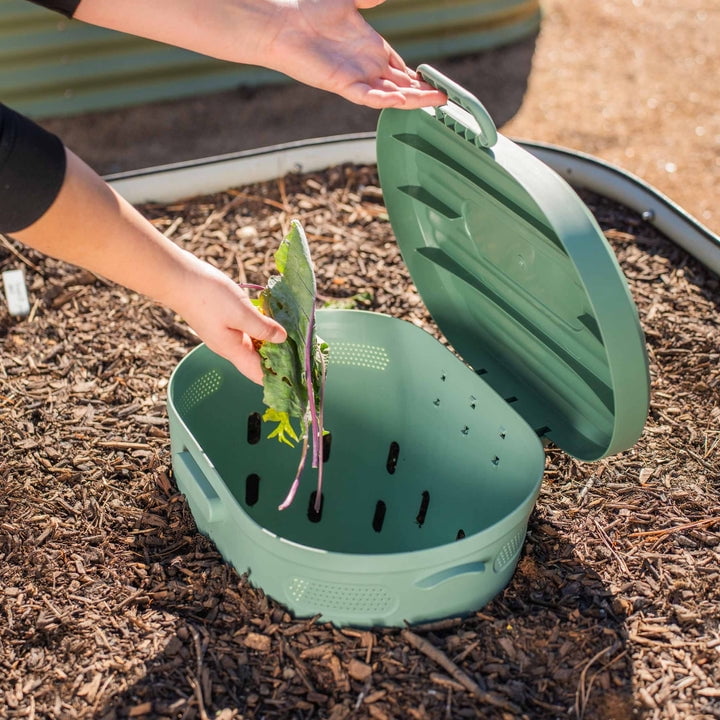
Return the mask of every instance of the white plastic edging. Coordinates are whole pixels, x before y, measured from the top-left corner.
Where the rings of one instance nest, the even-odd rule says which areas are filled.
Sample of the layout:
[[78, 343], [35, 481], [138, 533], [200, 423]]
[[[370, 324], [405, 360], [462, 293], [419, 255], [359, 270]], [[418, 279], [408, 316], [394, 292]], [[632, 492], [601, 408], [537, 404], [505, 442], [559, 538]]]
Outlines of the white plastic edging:
[[219, 192], [238, 186], [267, 181], [282, 177], [291, 172], [304, 173], [319, 171], [343, 163], [374, 164], [376, 160], [374, 133], [354, 135], [342, 135], [295, 142], [169, 165], [160, 166], [107, 176], [106, 180], [129, 202], [135, 204], [150, 202], [172, 202], [195, 196]]
[[[106, 180], [131, 203], [171, 202], [195, 196], [219, 192], [237, 186], [272, 180], [292, 172], [305, 173], [319, 171], [344, 163], [375, 164], [376, 158], [375, 133], [362, 133], [305, 140], [187, 162], [155, 167], [107, 176]], [[525, 141], [515, 141], [554, 170], [575, 187], [582, 187], [615, 201], [640, 214], [643, 219], [720, 276], [720, 238], [664, 195], [637, 177], [617, 167], [580, 152], [545, 144]]]
[[583, 153], [540, 143], [518, 141], [518, 143], [554, 170], [573, 186], [586, 188], [635, 211], [649, 224], [653, 226], [717, 274], [720, 275], [720, 238], [663, 194], [634, 175], [615, 166]]

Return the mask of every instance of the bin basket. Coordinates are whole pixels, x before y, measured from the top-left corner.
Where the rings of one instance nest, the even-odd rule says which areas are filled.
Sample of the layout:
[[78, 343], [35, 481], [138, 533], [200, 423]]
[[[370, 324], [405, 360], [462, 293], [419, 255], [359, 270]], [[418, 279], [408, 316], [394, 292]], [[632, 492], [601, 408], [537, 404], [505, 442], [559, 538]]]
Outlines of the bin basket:
[[514, 409], [440, 342], [412, 324], [377, 313], [348, 310], [320, 310], [317, 332], [330, 346], [325, 402], [324, 489], [319, 513], [314, 512], [317, 472], [307, 467], [292, 507], [278, 511], [295, 474], [300, 452], [266, 437], [272, 426], [262, 423], [262, 389], [242, 376], [231, 365], [201, 344], [177, 365], [169, 387], [169, 413], [175, 477], [190, 506], [199, 529], [213, 540], [223, 556], [252, 582], [299, 617], [319, 616], [338, 625], [393, 626], [470, 613], [484, 605], [508, 583], [516, 565], [543, 474], [544, 456], [538, 436]]

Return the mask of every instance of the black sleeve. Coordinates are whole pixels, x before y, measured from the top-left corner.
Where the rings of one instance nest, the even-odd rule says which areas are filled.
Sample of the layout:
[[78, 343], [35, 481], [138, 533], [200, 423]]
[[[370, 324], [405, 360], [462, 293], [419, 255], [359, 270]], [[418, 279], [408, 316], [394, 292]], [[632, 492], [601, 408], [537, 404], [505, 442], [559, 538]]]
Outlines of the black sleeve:
[[64, 181], [66, 166], [66, 158], [63, 144], [59, 139], [30, 120], [0, 103], [0, 233], [11, 233], [24, 229], [36, 221], [46, 212], [57, 196]]
[[74, 14], [81, 0], [29, 0], [37, 4], [43, 6], [49, 9], [54, 10], [63, 14], [70, 19]]

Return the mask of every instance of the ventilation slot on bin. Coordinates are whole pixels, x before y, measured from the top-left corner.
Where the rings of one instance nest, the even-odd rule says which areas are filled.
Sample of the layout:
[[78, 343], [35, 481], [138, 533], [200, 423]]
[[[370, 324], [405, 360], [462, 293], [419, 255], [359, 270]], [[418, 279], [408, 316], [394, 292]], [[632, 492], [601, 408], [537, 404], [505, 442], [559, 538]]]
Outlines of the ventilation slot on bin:
[[399, 457], [399, 450], [400, 448], [397, 442], [394, 441], [390, 443], [386, 464], [386, 469], [389, 474], [394, 474], [396, 470]]
[[310, 495], [307, 513], [308, 520], [313, 523], [321, 522], [324, 499], [323, 495], [321, 493], [319, 507], [317, 511], [316, 511], [315, 507], [317, 495], [317, 491], [313, 491]]
[[383, 500], [379, 500], [376, 504], [375, 510], [372, 522], [372, 526], [375, 532], [381, 532], [384, 522], [386, 511], [386, 505]]
[[425, 521], [430, 502], [430, 495], [428, 491], [422, 491], [421, 501], [418, 513], [416, 517], [416, 522], [421, 528]]
[[261, 415], [256, 412], [251, 414], [248, 416], [247, 431], [247, 443], [253, 445], [261, 441], [261, 434], [262, 422]]
[[249, 506], [253, 506], [258, 502], [259, 498], [260, 477], [257, 474], [253, 473], [246, 477], [245, 491], [245, 503]]
[[322, 438], [323, 462], [326, 463], [329, 461], [331, 452], [332, 439], [332, 435], [330, 432], [326, 432]]

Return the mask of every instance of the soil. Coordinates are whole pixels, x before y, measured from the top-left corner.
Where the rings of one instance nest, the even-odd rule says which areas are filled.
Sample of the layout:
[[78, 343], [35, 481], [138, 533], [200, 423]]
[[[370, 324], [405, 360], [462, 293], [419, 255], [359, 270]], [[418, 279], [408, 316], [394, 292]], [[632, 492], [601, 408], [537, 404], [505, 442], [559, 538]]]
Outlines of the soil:
[[[646, 334], [652, 378], [652, 404], [645, 430], [635, 448], [597, 463], [583, 465], [550, 446], [545, 479], [516, 573], [504, 593], [473, 615], [401, 630], [341, 630], [312, 619], [296, 620], [225, 564], [210, 541], [200, 534], [171, 473], [165, 393], [171, 371], [197, 340], [180, 318], [141, 297], [3, 238], [0, 248], [0, 270], [23, 265], [30, 288], [32, 315], [20, 320], [0, 311], [0, 718], [104, 718], [433, 719], [468, 718], [709, 720], [720, 717], [720, 596], [720, 284], [717, 278], [625, 208], [584, 192], [624, 270]], [[704, 0], [606, 0], [601, 3], [546, 0], [540, 35], [472, 57], [442, 59], [432, 63], [479, 96], [507, 135], [572, 147], [609, 160], [645, 178], [718, 233], [720, 10]], [[405, 271], [385, 216], [374, 169], [349, 166], [143, 210], [168, 236], [242, 281], [265, 282], [270, 256], [291, 217], [300, 216], [309, 235], [323, 298], [387, 313], [435, 330]], [[291, 85], [233, 92], [43, 122], [102, 173], [191, 159], [307, 137], [374, 129], [378, 115], [309, 89]]]
[[[542, 0], [543, 18], [538, 36], [471, 57], [426, 59], [481, 98], [503, 132], [511, 137], [557, 144], [594, 155], [642, 177], [719, 235], [718, 194], [720, 172], [720, 6], [706, 0], [604, 0], [600, 3], [574, 0]], [[375, 129], [378, 114], [312, 89], [293, 84], [277, 87], [251, 88], [76, 117], [43, 121], [96, 169], [107, 173], [254, 148], [292, 140]]]
[[[625, 720], [632, 718], [711, 720], [720, 717], [720, 632], [717, 609], [720, 598], [720, 339], [718, 279], [626, 208], [583, 192], [625, 271], [645, 331], [652, 377], [652, 405], [643, 436], [631, 450], [593, 464], [582, 464], [549, 446], [545, 477], [516, 573], [505, 591], [472, 615], [403, 629], [339, 630], [314, 618], [297, 620], [224, 563], [211, 542], [200, 534], [172, 477], [165, 396], [170, 371], [197, 341], [179, 317], [139, 296], [6, 240], [0, 248], [0, 269], [24, 263], [33, 309], [23, 321], [0, 312], [0, 443], [4, 449], [0, 465], [0, 718], [213, 718], [430, 720], [456, 718]], [[263, 284], [271, 271], [271, 256], [291, 217], [301, 218], [310, 239], [322, 299], [388, 313], [437, 333], [411, 283], [388, 224], [374, 167], [347, 166], [142, 210], [161, 231], [239, 280]]]

